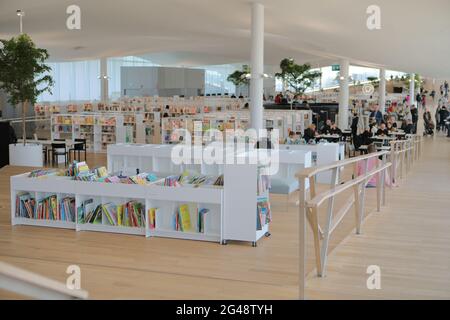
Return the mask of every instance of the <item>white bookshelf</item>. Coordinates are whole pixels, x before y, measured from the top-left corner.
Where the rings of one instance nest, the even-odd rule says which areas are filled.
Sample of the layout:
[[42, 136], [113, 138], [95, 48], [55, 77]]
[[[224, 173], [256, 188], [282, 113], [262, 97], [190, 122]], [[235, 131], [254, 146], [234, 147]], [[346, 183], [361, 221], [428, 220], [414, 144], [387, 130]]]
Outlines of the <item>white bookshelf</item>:
[[[207, 241], [221, 242], [222, 238], [223, 192], [223, 187], [167, 187], [154, 184], [145, 186], [138, 185], [75, 181], [68, 178], [53, 177], [43, 178], [29, 178], [27, 173], [11, 177], [11, 217], [12, 225], [30, 225], [35, 226], [72, 229], [78, 231], [92, 231], [139, 235], [150, 237], [154, 236]], [[100, 204], [112, 203], [117, 204], [124, 204], [130, 201], [136, 201], [143, 204], [145, 225], [141, 227], [133, 227], [109, 225], [108, 219], [103, 215], [101, 224], [87, 223], [80, 223], [77, 210], [86, 199], [92, 199], [94, 207]], [[67, 196], [75, 197], [76, 218], [74, 222], [16, 217], [16, 196], [23, 192], [28, 192], [36, 201], [41, 197], [55, 195], [60, 199]], [[196, 232], [196, 211], [192, 210], [190, 212], [193, 230], [184, 232], [171, 230], [171, 223], [173, 215], [178, 206], [187, 203], [192, 208], [210, 208], [206, 218], [206, 228], [204, 233]], [[156, 229], [150, 229], [148, 223], [148, 210], [157, 206], [160, 210]]]
[[[149, 237], [161, 237], [205, 241], [211, 241], [225, 244], [229, 240], [249, 241], [256, 245], [256, 241], [268, 231], [268, 225], [264, 226], [263, 230], [256, 230], [256, 205], [257, 165], [246, 164], [235, 166], [226, 165], [221, 169], [215, 167], [210, 170], [215, 172], [224, 171], [225, 186], [211, 186], [207, 185], [198, 187], [187, 186], [175, 187], [164, 186], [162, 180], [146, 185], [123, 184], [119, 183], [86, 182], [73, 180], [68, 177], [51, 177], [29, 178], [27, 173], [11, 177], [11, 219], [12, 225], [29, 225], [45, 227], [66, 228], [78, 231], [88, 231], [118, 233], [144, 236]], [[111, 225], [103, 214], [101, 223], [87, 223], [80, 220], [78, 208], [88, 199], [92, 199], [93, 207], [103, 204], [112, 203], [118, 205], [133, 201], [141, 203], [144, 209], [145, 226], [140, 227], [131, 227]], [[37, 201], [41, 198], [56, 195], [58, 202], [65, 197], [71, 197], [75, 199], [76, 216], [74, 222], [16, 217], [16, 196], [25, 192]], [[192, 230], [176, 231], [173, 222], [175, 211], [183, 204], [188, 204]], [[177, 171], [176, 167], [163, 167], [170, 160], [163, 157], [158, 157], [150, 164], [155, 169], [165, 170], [170, 169]], [[208, 209], [205, 219], [204, 232], [199, 232], [197, 222], [199, 209]], [[149, 212], [150, 208], [157, 208], [156, 228], [152, 229], [149, 224]], [[121, 164], [132, 166], [128, 168], [124, 166], [121, 171], [133, 170], [132, 161], [144, 161], [139, 157], [134, 159], [126, 160]], [[252, 180], [242, 180], [241, 171], [251, 175]], [[157, 153], [168, 155], [168, 149], [163, 147]], [[234, 189], [236, 185], [240, 186], [239, 190]], [[243, 224], [240, 220], [249, 222]], [[248, 234], [254, 235], [249, 238]]]
[[[72, 114], [53, 114], [51, 118], [51, 140], [60, 139], [70, 140], [79, 139], [86, 139], [87, 150], [91, 152], [106, 152], [108, 144], [122, 143], [126, 142], [126, 136], [127, 132], [124, 123], [123, 114], [116, 114], [110, 113], [106, 114], [86, 113], [76, 113]], [[143, 133], [136, 134], [142, 142]], [[139, 126], [143, 131], [143, 125]], [[130, 142], [134, 142], [132, 138]]]

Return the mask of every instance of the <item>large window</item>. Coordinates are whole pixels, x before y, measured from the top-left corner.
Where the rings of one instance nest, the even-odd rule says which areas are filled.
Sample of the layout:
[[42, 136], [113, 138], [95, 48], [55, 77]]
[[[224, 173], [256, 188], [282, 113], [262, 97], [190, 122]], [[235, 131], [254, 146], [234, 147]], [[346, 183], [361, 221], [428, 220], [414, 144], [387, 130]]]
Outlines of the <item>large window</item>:
[[55, 83], [51, 94], [47, 92], [44, 93], [38, 97], [38, 101], [54, 102], [61, 101], [97, 100], [100, 99], [100, 81], [98, 77], [100, 74], [100, 60], [91, 60], [89, 61], [63, 62], [49, 63], [48, 64], [52, 69], [51, 74]]
[[227, 93], [231, 95], [236, 93], [236, 88], [234, 84], [228, 81], [227, 82], [227, 77], [232, 73], [237, 70], [242, 70], [242, 64], [227, 64], [225, 65], [213, 65], [197, 67], [205, 70], [205, 94], [223, 94]]
[[119, 57], [109, 58], [107, 62], [107, 66], [109, 79], [108, 84], [109, 98], [113, 100], [118, 99], [121, 95], [121, 77], [120, 70], [122, 66], [132, 66], [136, 67], [155, 66], [159, 66], [147, 59], [135, 56], [127, 56], [123, 57]]

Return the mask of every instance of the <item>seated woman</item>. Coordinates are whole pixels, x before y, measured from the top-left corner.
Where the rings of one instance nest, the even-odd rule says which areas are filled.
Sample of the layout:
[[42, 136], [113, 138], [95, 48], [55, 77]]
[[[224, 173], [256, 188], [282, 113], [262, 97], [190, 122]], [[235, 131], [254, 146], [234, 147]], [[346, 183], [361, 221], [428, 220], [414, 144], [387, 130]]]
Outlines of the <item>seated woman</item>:
[[291, 145], [294, 144], [298, 144], [299, 142], [299, 140], [297, 136], [294, 131], [290, 131], [287, 138], [285, 140], [285, 144]]
[[306, 142], [307, 143], [308, 143], [312, 140], [314, 140], [317, 134], [316, 127], [316, 125], [315, 124], [311, 124], [306, 130], [305, 128], [304, 134], [304, 138]]
[[386, 136], [390, 133], [389, 132], [387, 128], [385, 123], [381, 123], [379, 128], [376, 133], [377, 136]]
[[334, 135], [338, 134], [336, 135], [342, 135], [342, 131], [338, 128], [335, 122], [332, 122], [329, 132], [330, 132], [330, 134]]

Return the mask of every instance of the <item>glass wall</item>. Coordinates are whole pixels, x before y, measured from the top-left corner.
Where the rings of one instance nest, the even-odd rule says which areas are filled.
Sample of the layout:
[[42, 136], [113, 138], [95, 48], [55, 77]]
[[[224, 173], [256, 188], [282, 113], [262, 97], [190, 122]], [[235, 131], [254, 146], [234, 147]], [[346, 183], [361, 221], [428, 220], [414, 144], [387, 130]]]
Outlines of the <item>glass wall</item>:
[[52, 69], [51, 74], [55, 83], [51, 94], [47, 92], [43, 93], [38, 97], [38, 101], [46, 101], [50, 102], [63, 101], [88, 100], [96, 100], [100, 99], [100, 80], [97, 78], [100, 74], [100, 60], [91, 60], [87, 61], [63, 62], [47, 63]]
[[223, 65], [213, 65], [197, 67], [195, 68], [204, 69], [205, 71], [205, 94], [223, 94], [228, 93], [229, 95], [236, 94], [236, 88], [234, 84], [228, 81], [227, 82], [227, 77], [232, 73], [237, 70], [242, 70], [242, 64], [227, 64]]
[[123, 57], [116, 57], [107, 59], [107, 65], [109, 79], [108, 84], [109, 99], [116, 100], [121, 96], [121, 81], [120, 68], [123, 66], [133, 66], [137, 67], [148, 66], [159, 66], [147, 59], [135, 56], [127, 56]]

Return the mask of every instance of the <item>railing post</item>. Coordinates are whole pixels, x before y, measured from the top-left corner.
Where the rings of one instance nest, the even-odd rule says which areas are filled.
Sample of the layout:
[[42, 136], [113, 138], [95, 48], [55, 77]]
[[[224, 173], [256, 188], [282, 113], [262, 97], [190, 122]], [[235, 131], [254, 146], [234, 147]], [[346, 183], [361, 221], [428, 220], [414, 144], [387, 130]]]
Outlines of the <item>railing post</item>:
[[305, 298], [306, 272], [305, 272], [306, 254], [306, 199], [306, 179], [303, 177], [299, 177], [299, 233], [298, 231], [299, 237], [299, 274], [299, 299], [304, 300]]
[[[354, 201], [355, 219], [355, 224], [356, 234], [360, 234], [359, 221], [359, 216], [360, 196], [360, 184], [355, 184], [353, 187], [354, 193], [355, 203]], [[356, 162], [355, 161], [353, 171], [355, 180], [358, 176], [357, 167], [358, 169], [358, 162]]]
[[[363, 219], [364, 212], [365, 198], [366, 185], [367, 185], [368, 180], [367, 178], [363, 180], [361, 187], [361, 193], [359, 209], [358, 216], [358, 220], [357, 233], [360, 234], [361, 230], [361, 226]], [[368, 171], [369, 160], [365, 158], [364, 163], [364, 175], [365, 177]]]
[[[385, 184], [386, 178], [386, 172], [387, 168], [382, 171], [382, 179], [381, 177], [382, 183], [381, 187], [382, 189], [382, 206], [385, 206], [386, 202]], [[386, 165], [387, 159], [387, 154], [384, 154], [382, 158], [382, 164], [383, 166]]]
[[396, 153], [396, 143], [392, 141], [391, 142], [391, 154], [390, 154], [392, 166], [391, 167], [391, 181], [392, 185], [394, 185], [396, 181], [396, 173], [397, 169], [396, 168], [397, 164]]
[[[321, 265], [322, 275], [320, 276], [325, 276], [326, 270], [326, 266], [328, 249], [330, 232], [332, 222], [334, 203], [334, 195], [328, 201], [327, 215], [325, 229], [323, 230], [324, 236], [322, 243], [321, 254]], [[332, 172], [330, 184], [330, 190], [334, 190], [336, 187], [337, 180], [339, 167], [335, 167]]]

